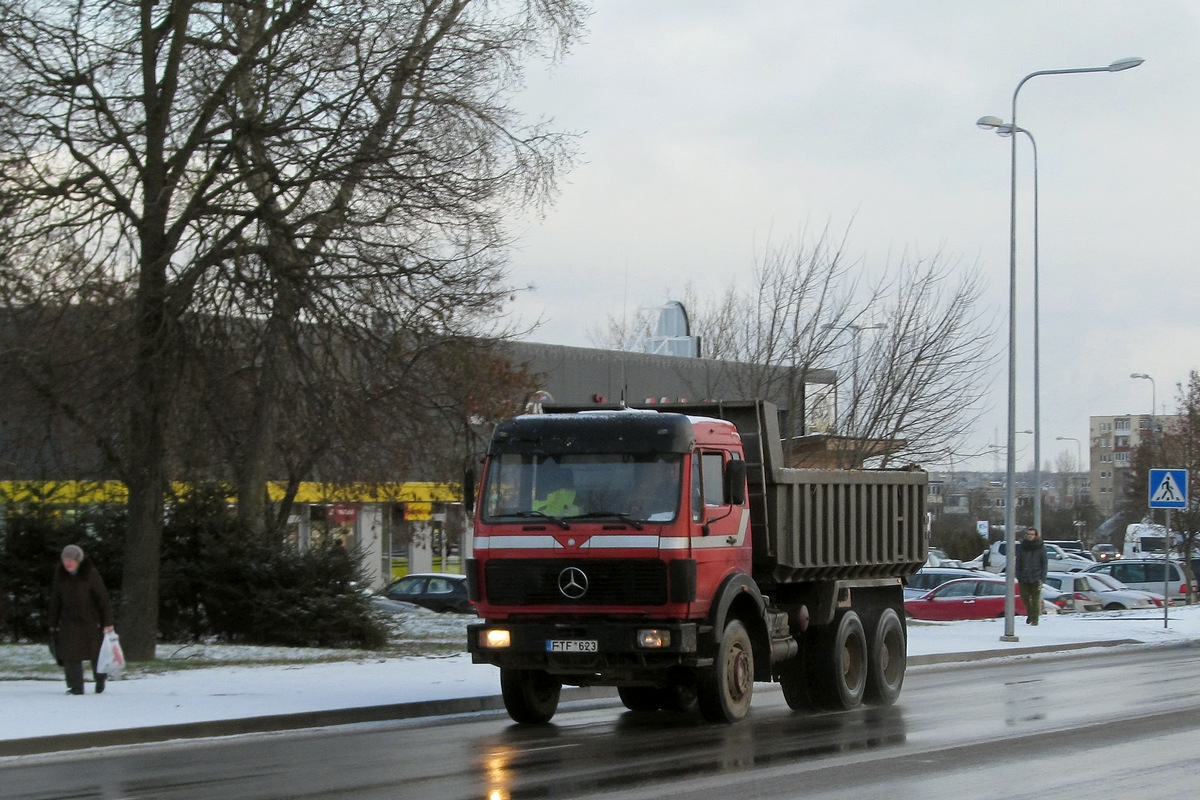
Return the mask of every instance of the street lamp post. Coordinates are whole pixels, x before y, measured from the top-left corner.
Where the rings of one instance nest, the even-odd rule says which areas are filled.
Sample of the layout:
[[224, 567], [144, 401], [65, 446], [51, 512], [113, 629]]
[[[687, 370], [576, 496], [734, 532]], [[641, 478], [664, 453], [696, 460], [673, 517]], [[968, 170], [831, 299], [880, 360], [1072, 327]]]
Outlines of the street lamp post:
[[[1039, 270], [1039, 188], [1038, 155], [1036, 139], [1028, 129], [1017, 127], [1015, 131], [1027, 135], [1032, 148], [1033, 165], [1033, 374], [1034, 420], [1033, 424], [1034, 446], [1034, 527], [1042, 534], [1042, 491], [1040, 433], [1040, 310], [1039, 289], [1040, 285]], [[985, 116], [977, 121], [977, 126], [984, 129], [994, 129], [999, 136], [1013, 136], [1014, 127], [993, 116]]]
[[1145, 373], [1131, 373], [1130, 377], [1134, 379], [1145, 379], [1150, 381], [1152, 386], [1152, 404], [1150, 414], [1151, 433], [1153, 436], [1154, 430], [1154, 419], [1156, 408], [1156, 385], [1153, 377]]
[[[1006, 552], [1015, 554], [1015, 516], [1014, 501], [1016, 414], [1015, 376], [1016, 372], [1016, 211], [1017, 205], [1016, 166], [1016, 136], [1012, 136], [1010, 155], [1010, 241], [1009, 286], [1008, 365], [1007, 436], [1005, 528]], [[1080, 68], [1036, 71], [1027, 75], [1017, 84], [1012, 97], [1012, 110], [1009, 123], [1014, 131], [1018, 130], [1017, 103], [1020, 90], [1031, 79], [1038, 76], [1122, 71], [1143, 64], [1143, 58], [1129, 58], [1116, 61], [1104, 67]], [[1005, 629], [1002, 641], [1016, 641], [1014, 621], [1015, 615], [1015, 570], [1006, 569]]]
[[860, 338], [863, 331], [870, 330], [879, 330], [888, 328], [886, 323], [876, 323], [863, 325], [851, 323], [840, 326], [828, 324], [822, 326], [828, 329], [836, 328], [852, 331], [852, 380], [850, 404], [850, 420], [847, 421], [846, 430], [841, 432], [847, 434], [853, 434], [853, 425], [858, 397], [857, 396], [857, 373], [859, 368]]
[[[1150, 381], [1152, 388], [1152, 402], [1149, 421], [1150, 429], [1148, 439], [1151, 447], [1150, 451], [1153, 457], [1156, 434], [1155, 416], [1156, 408], [1156, 385], [1153, 377], [1145, 373], [1131, 373], [1130, 377], [1134, 379], [1145, 379]], [[1153, 516], [1153, 509], [1151, 513]]]
[[[1056, 440], [1060, 441], [1065, 440], [1070, 440], [1075, 442], [1077, 446], [1077, 468], [1082, 474], [1083, 470], [1082, 467], [1081, 444], [1079, 439], [1072, 437], [1056, 436]], [[1076, 505], [1078, 506], [1081, 497], [1080, 486], [1076, 486]]]

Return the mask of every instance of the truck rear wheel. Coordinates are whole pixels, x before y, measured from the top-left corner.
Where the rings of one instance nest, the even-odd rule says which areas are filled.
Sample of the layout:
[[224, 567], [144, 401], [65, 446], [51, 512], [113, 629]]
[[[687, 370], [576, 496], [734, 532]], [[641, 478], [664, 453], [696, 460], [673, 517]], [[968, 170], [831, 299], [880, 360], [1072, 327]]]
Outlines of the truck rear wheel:
[[791, 709], [800, 711], [805, 710], [812, 710], [816, 707], [812, 698], [804, 665], [803, 658], [797, 657], [784, 662], [779, 668], [778, 679], [786, 702]]
[[555, 715], [561, 692], [561, 683], [544, 671], [509, 668], [501, 668], [500, 677], [502, 695], [506, 709], [511, 718], [518, 723], [537, 724], [548, 722]]
[[906, 668], [906, 640], [904, 624], [894, 608], [885, 608], [881, 613], [874, 627], [869, 654], [867, 682], [864, 697], [867, 702], [882, 705], [893, 705], [900, 695]]
[[702, 716], [708, 721], [728, 723], [735, 722], [745, 717], [748, 712], [753, 691], [754, 671], [754, 659], [749, 635], [743, 623], [735, 619], [726, 624], [713, 665], [700, 671], [697, 681], [697, 698]]
[[696, 704], [696, 692], [690, 685], [669, 684], [662, 686], [618, 686], [618, 695], [627, 709], [634, 711], [655, 711], [659, 710], [684, 712], [691, 711]]
[[814, 703], [821, 708], [847, 710], [856, 707], [861, 703], [867, 682], [868, 647], [860, 616], [855, 611], [844, 611], [835, 620], [833, 624], [819, 634], [807, 665], [810, 690]]

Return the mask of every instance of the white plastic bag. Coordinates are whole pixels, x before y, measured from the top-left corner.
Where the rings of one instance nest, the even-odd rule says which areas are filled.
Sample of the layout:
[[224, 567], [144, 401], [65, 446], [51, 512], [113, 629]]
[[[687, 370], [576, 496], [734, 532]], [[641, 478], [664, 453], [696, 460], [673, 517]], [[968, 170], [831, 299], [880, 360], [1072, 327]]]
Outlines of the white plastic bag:
[[125, 666], [125, 660], [119, 642], [119, 637], [115, 632], [105, 633], [96, 665], [96, 672], [110, 676], [123, 670]]

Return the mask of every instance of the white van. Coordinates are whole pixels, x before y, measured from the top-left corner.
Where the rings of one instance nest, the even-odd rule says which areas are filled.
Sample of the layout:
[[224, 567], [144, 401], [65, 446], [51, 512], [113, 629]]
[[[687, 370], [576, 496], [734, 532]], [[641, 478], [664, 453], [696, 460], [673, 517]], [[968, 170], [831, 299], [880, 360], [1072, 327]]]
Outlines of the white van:
[[[1063, 572], [1078, 572], [1093, 566], [1095, 562], [1066, 552], [1057, 545], [1044, 542], [1043, 546], [1046, 550], [1048, 566], [1048, 571]], [[974, 560], [963, 564], [964, 567], [974, 569], [984, 569], [990, 572], [997, 573], [1003, 572], [1006, 564], [1006, 542], [1001, 541], [992, 543], [988, 551]]]
[[[1122, 554], [1124, 558], [1132, 558], [1163, 557], [1166, 552], [1168, 538], [1166, 529], [1163, 525], [1148, 523], [1135, 523], [1127, 526]], [[1177, 552], [1182, 541], [1182, 535], [1173, 532], [1170, 537], [1172, 551]]]

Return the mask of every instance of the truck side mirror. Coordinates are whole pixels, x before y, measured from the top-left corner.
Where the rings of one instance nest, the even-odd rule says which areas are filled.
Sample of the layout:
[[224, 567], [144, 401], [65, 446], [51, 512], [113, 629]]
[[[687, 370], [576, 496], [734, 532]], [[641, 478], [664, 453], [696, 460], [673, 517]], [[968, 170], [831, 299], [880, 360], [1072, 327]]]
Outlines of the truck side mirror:
[[726, 480], [725, 494], [731, 505], [743, 505], [746, 500], [746, 486], [747, 472], [746, 461], [740, 460], [732, 460], [727, 463], [725, 476]]
[[469, 467], [464, 469], [462, 485], [463, 487], [463, 498], [464, 506], [468, 516], [473, 515], [476, 499], [476, 490], [474, 474], [474, 470]]

